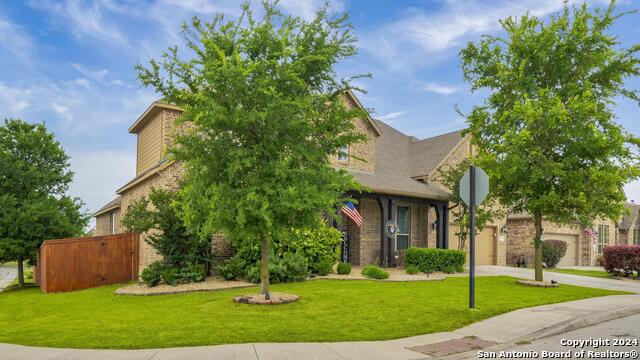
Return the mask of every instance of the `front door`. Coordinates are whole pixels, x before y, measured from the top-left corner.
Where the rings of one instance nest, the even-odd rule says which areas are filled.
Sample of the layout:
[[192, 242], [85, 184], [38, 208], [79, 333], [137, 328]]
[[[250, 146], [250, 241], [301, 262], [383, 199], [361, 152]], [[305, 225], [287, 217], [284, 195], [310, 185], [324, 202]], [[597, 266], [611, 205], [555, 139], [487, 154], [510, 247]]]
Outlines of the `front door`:
[[401, 206], [397, 206], [397, 220], [398, 228], [396, 238], [396, 255], [397, 257], [396, 264], [401, 267], [404, 266], [405, 254], [406, 250], [410, 245], [409, 215], [410, 211], [409, 207]]

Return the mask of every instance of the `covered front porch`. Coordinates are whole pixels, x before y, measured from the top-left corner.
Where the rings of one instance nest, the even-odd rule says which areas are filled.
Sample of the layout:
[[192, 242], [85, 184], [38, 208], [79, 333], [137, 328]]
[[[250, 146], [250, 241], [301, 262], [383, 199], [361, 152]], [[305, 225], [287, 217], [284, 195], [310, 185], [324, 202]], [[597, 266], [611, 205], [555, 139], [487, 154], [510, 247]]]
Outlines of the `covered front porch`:
[[[352, 198], [357, 201], [357, 208], [363, 219], [362, 226], [358, 226], [344, 215], [341, 222], [331, 224], [343, 233], [344, 239], [341, 251], [342, 260], [357, 266], [374, 264], [384, 267], [395, 267], [404, 265], [404, 252], [411, 247], [427, 247], [448, 248], [449, 228], [449, 201], [379, 193], [367, 193], [365, 194], [352, 194]], [[390, 236], [385, 229], [389, 221], [397, 225], [397, 232], [395, 236]]]

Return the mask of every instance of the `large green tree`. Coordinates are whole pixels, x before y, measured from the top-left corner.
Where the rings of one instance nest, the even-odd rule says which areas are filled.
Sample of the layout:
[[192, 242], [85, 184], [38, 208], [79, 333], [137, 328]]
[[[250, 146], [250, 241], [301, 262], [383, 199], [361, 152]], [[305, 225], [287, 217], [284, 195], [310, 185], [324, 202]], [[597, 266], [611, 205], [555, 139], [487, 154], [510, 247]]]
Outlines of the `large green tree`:
[[30, 264], [35, 264], [37, 251], [44, 240], [48, 239], [61, 238], [81, 235], [89, 219], [89, 215], [81, 211], [82, 202], [76, 198], [71, 198], [65, 194], [73, 175], [69, 168], [68, 157], [54, 135], [48, 132], [44, 124], [32, 124], [19, 120], [6, 120], [0, 128], [0, 261], [17, 261], [19, 284], [24, 286], [23, 264], [25, 260]]
[[220, 13], [207, 23], [195, 17], [190, 24], [183, 27], [184, 38], [192, 56], [186, 59], [178, 57], [177, 48], [171, 48], [160, 60], [152, 60], [149, 67], [138, 66], [140, 80], [145, 85], [153, 87], [167, 100], [185, 109], [179, 122], [186, 130], [172, 151], [175, 159], [183, 161], [187, 169], [182, 192], [184, 196], [184, 216], [191, 230], [205, 237], [221, 231], [234, 243], [243, 242], [259, 243], [261, 250], [261, 292], [269, 299], [269, 248], [273, 240], [287, 238], [292, 228], [316, 228], [323, 225], [319, 219], [320, 213], [335, 212], [346, 190], [358, 188], [356, 182], [345, 171], [332, 168], [329, 158], [349, 144], [362, 140], [351, 121], [354, 117], [364, 117], [363, 111], [346, 106], [343, 95], [351, 88], [349, 79], [338, 79], [333, 68], [337, 62], [356, 53], [355, 40], [345, 15], [334, 18], [328, 15], [326, 7], [318, 12], [312, 21], [283, 15], [272, 2], [263, 2], [262, 17], [256, 18], [245, 3], [240, 19], [228, 20]]
[[616, 98], [624, 96], [638, 102], [638, 92], [626, 89], [624, 81], [640, 74], [639, 45], [623, 48], [610, 30], [619, 15], [614, 14], [615, 6], [613, 1], [607, 9], [590, 11], [586, 5], [565, 8], [546, 22], [528, 14], [515, 18], [501, 20], [505, 38], [488, 36], [478, 43], [470, 43], [461, 52], [464, 77], [471, 85], [472, 90], [483, 90], [489, 93], [484, 105], [475, 107], [468, 116], [469, 131], [479, 149], [478, 162], [491, 176], [493, 190], [502, 202], [514, 212], [526, 212], [532, 215], [535, 226], [535, 279], [542, 281], [541, 237], [543, 233], [543, 218], [559, 223], [579, 223], [588, 227], [596, 217], [617, 219], [623, 211], [623, 185], [639, 176], [637, 150], [639, 139], [617, 123], [613, 109]]

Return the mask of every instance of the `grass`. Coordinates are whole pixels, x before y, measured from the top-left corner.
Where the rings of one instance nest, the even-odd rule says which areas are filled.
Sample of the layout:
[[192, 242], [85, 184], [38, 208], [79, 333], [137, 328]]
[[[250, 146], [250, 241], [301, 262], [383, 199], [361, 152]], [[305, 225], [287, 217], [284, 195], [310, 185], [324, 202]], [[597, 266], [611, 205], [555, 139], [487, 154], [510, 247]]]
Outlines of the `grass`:
[[457, 329], [468, 324], [519, 308], [622, 293], [612, 291], [563, 285], [557, 288], [540, 288], [519, 286], [512, 277], [479, 277], [476, 281], [476, 312], [467, 308], [467, 279], [461, 277], [429, 282], [392, 282], [323, 280], [274, 285], [272, 291], [299, 294], [301, 299], [297, 303], [275, 306], [258, 306], [233, 303], [232, 296], [245, 293], [258, 292], [258, 288], [157, 296], [119, 296], [114, 294], [117, 285], [84, 290], [70, 293], [44, 294], [37, 288], [13, 290], [0, 293], [0, 342], [37, 346], [81, 348], [150, 348], [256, 342], [296, 342], [382, 340]]
[[14, 261], [10, 262], [0, 263], [0, 266], [7, 267], [17, 267], [17, 262]]
[[595, 277], [602, 278], [611, 278], [610, 274], [603, 270], [585, 270], [575, 269], [555, 268], [550, 269], [544, 269], [544, 271], [576, 275]]

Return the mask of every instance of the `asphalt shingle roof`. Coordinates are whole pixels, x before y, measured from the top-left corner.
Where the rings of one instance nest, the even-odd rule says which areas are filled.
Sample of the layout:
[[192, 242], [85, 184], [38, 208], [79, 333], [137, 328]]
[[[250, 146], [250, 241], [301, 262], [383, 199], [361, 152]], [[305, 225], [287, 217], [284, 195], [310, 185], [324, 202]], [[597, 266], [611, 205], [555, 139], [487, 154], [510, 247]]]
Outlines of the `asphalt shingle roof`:
[[375, 168], [373, 173], [356, 170], [348, 170], [360, 183], [371, 188], [375, 192], [424, 198], [444, 200], [448, 199], [449, 194], [439, 187], [413, 179], [413, 177], [427, 174], [429, 173], [420, 173], [429, 167], [432, 171], [440, 162], [459, 142], [462, 138], [459, 131], [419, 141], [416, 137], [406, 135], [380, 120], [375, 120], [382, 134], [376, 139], [375, 154]]
[[631, 226], [636, 218], [637, 218], [639, 210], [640, 210], [640, 205], [631, 203], [626, 203], [625, 206], [629, 211], [629, 214], [624, 214], [620, 221], [619, 225], [619, 229], [624, 230], [628, 230]]
[[99, 214], [103, 213], [112, 208], [120, 207], [121, 202], [121, 198], [120, 195], [102, 207], [97, 211], [94, 214], [94, 216], [101, 215]]

